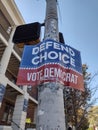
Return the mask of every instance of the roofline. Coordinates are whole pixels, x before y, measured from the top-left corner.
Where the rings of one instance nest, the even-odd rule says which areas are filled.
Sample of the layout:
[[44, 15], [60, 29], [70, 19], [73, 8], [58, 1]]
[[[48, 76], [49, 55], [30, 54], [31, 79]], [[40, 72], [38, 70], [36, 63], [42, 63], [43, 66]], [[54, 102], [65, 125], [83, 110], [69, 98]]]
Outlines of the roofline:
[[[5, 8], [6, 12], [3, 13], [7, 13], [8, 12], [9, 13], [8, 16], [9, 14], [8, 18], [12, 25], [17, 25], [15, 26], [20, 25], [25, 23], [25, 22], [16, 4], [14, 1], [15, 0], [1, 0], [1, 4], [4, 6], [1, 8]], [[3, 10], [4, 12], [4, 9]], [[10, 17], [9, 18], [9, 16], [10, 16]]]

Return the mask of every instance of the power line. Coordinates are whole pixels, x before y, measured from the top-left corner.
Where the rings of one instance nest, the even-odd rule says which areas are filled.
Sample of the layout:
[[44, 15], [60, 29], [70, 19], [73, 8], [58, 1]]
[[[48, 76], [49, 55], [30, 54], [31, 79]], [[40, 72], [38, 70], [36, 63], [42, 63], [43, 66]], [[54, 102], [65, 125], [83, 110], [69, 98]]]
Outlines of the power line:
[[62, 18], [60, 6], [58, 0], [57, 0], [57, 4], [58, 12], [60, 19], [61, 24], [62, 22]]

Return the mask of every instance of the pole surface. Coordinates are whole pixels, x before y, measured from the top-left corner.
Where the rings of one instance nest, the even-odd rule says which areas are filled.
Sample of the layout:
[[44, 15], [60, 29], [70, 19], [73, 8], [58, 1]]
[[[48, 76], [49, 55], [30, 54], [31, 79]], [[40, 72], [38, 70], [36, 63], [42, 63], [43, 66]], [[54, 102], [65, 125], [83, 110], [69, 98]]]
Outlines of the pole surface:
[[[38, 104], [37, 121], [37, 130], [65, 130], [65, 119], [64, 110], [63, 93], [63, 86], [60, 84], [55, 82], [48, 82], [50, 83], [43, 84], [38, 87], [38, 93], [39, 91], [38, 98]], [[58, 30], [58, 25], [57, 8], [57, 0], [46, 0], [46, 11], [45, 28], [45, 33], [44, 38], [45, 40], [50, 39], [57, 41], [59, 41]]]
[[58, 28], [58, 21], [57, 8], [57, 4], [56, 0], [46, 0], [46, 4], [47, 2], [46, 7], [46, 12], [45, 27], [45, 33], [44, 37], [45, 41], [47, 39], [52, 39], [56, 41], [59, 41]]

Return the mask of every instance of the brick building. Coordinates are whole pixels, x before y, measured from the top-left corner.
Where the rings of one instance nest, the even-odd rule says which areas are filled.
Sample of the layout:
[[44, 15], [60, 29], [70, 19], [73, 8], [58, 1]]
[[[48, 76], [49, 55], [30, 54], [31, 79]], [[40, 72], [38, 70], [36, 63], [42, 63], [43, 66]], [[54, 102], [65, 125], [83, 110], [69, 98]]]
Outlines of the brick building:
[[[25, 23], [14, 1], [15, 0], [0, 0], [0, 130], [13, 130], [11, 129], [17, 130], [21, 128], [23, 130], [29, 125], [29, 127], [33, 127], [34, 124], [36, 124], [36, 110], [38, 102], [37, 101], [37, 88], [30, 86], [18, 86], [16, 85], [17, 75], [22, 54], [23, 48], [19, 48], [18, 46], [12, 43], [12, 39], [14, 31], [16, 26], [21, 25]], [[29, 120], [29, 124], [26, 124], [26, 119]]]

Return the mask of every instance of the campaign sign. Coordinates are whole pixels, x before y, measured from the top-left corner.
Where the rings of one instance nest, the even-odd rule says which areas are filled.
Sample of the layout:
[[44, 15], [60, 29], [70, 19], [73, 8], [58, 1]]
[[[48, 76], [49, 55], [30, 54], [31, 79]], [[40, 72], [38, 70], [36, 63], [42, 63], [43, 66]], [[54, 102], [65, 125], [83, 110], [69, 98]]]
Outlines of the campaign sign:
[[23, 110], [25, 113], [27, 111], [28, 105], [28, 100], [26, 99], [24, 99]]
[[17, 84], [20, 85], [29, 85], [36, 86], [43, 83], [50, 82], [58, 82], [64, 85], [65, 86], [69, 86], [80, 90], [84, 90], [83, 83], [82, 68], [80, 52], [73, 48], [67, 45], [51, 40], [46, 40], [34, 46], [35, 45], [27, 46], [27, 44], [24, 48], [24, 50], [21, 63], [19, 70]]
[[5, 86], [1, 84], [0, 85], [0, 102], [2, 102], [5, 92]]

